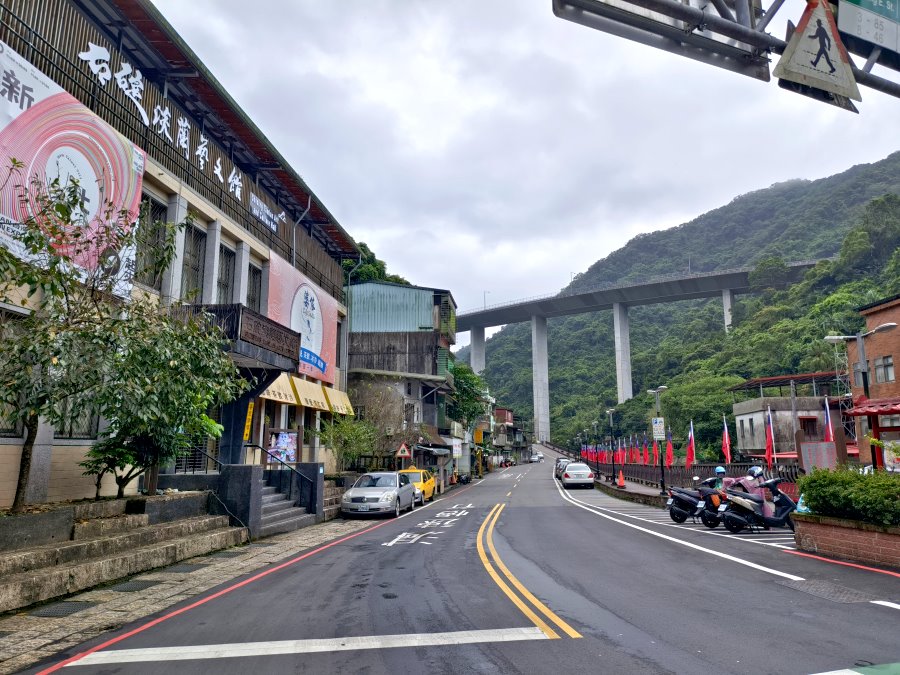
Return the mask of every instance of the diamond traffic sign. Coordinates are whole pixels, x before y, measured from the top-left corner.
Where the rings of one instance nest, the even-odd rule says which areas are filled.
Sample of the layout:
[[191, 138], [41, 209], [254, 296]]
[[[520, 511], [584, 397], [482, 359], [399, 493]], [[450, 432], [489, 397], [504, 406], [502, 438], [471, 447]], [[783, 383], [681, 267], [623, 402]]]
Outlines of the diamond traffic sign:
[[828, 2], [824, 0], [810, 0], [799, 23], [773, 73], [776, 77], [859, 101], [861, 97], [852, 70], [848, 53], [840, 39]]

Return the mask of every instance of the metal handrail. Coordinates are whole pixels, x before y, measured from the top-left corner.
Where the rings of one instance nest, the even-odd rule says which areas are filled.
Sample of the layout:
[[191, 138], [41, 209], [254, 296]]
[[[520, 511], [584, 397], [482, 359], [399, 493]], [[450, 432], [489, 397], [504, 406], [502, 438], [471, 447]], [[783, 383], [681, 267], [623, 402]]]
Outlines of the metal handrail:
[[[205, 456], [209, 460], [215, 461], [216, 468], [215, 470], [220, 472], [224, 464], [219, 460], [202, 449], [198, 447], [191, 449], [191, 454], [195, 453], [199, 453]], [[174, 473], [179, 473], [178, 468], [178, 460], [182, 459], [186, 459], [190, 457], [190, 455], [183, 455], [182, 457], [176, 458], [175, 468]], [[195, 474], [198, 472], [195, 466], [189, 470], [185, 469], [180, 473], [188, 473]], [[204, 469], [203, 473], [210, 473], [208, 468]]]
[[[313, 481], [309, 478], [262, 446], [255, 444], [245, 444], [245, 447], [251, 447], [260, 449], [270, 458], [274, 460], [280, 465], [278, 469], [279, 473], [279, 482], [278, 487], [279, 493], [284, 494], [283, 486], [285, 469], [291, 472], [302, 480], [307, 481], [312, 489]], [[288, 493], [288, 499], [293, 499], [293, 488], [294, 482], [292, 478], [289, 482]], [[302, 497], [302, 489], [298, 498], [298, 503]]]

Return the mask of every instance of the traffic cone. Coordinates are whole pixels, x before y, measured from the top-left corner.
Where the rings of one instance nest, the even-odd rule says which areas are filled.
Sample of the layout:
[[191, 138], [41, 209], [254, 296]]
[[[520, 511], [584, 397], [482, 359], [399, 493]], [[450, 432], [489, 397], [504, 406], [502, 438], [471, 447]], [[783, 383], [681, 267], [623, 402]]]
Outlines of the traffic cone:
[[625, 482], [624, 477], [623, 470], [620, 469], [618, 476], [617, 483], [617, 488], [621, 489], [625, 489]]

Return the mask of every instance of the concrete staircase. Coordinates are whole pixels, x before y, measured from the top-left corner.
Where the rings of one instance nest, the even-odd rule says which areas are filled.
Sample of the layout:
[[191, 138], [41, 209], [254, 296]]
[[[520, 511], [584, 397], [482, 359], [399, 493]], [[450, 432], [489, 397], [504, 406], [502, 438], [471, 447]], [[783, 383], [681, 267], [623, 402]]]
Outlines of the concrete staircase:
[[336, 518], [340, 513], [340, 508], [341, 498], [343, 494], [348, 488], [335, 486], [334, 480], [326, 480], [324, 491], [324, 520], [330, 520]]
[[0, 612], [9, 611], [90, 588], [104, 583], [243, 543], [249, 539], [246, 529], [229, 526], [228, 516], [205, 515], [207, 495], [199, 493], [193, 505], [177, 504], [172, 508], [158, 509], [152, 506], [144, 513], [127, 513], [125, 509], [136, 510], [140, 508], [139, 500], [119, 500], [100, 502], [94, 509], [88, 504], [78, 506], [65, 540], [16, 550], [0, 554]]
[[296, 530], [316, 523], [316, 515], [310, 513], [303, 507], [294, 506], [292, 501], [283, 494], [279, 493], [276, 487], [263, 485], [262, 490], [261, 523], [259, 537], [267, 537], [272, 535]]

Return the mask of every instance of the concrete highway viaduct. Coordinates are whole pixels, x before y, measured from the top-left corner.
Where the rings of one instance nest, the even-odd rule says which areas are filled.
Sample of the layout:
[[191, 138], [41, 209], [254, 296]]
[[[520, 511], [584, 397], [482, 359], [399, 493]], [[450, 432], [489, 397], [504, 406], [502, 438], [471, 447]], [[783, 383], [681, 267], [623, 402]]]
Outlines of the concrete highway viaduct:
[[[734, 294], [751, 292], [749, 277], [754, 268], [741, 269], [684, 275], [674, 275], [626, 285], [595, 287], [583, 290], [567, 291], [555, 295], [514, 301], [457, 314], [457, 333], [471, 332], [471, 366], [477, 374], [485, 369], [485, 328], [529, 321], [532, 327], [532, 368], [535, 440], [550, 440], [549, 406], [549, 371], [547, 341], [547, 319], [613, 309], [618, 403], [632, 398], [632, 383], [628, 308], [632, 306], [666, 303], [699, 298], [722, 297], [724, 328], [730, 329]], [[791, 274], [788, 282], [794, 282], [819, 261], [814, 260], [788, 263]]]

